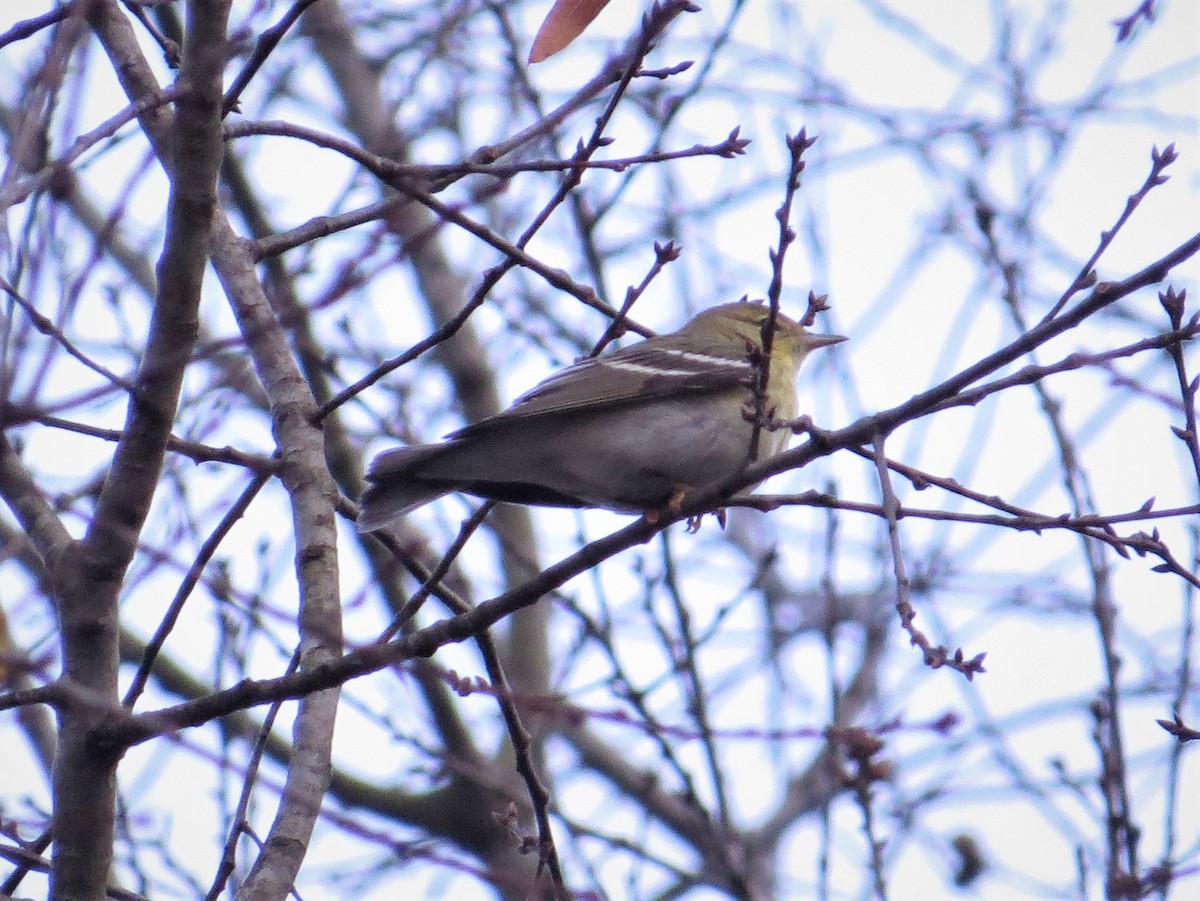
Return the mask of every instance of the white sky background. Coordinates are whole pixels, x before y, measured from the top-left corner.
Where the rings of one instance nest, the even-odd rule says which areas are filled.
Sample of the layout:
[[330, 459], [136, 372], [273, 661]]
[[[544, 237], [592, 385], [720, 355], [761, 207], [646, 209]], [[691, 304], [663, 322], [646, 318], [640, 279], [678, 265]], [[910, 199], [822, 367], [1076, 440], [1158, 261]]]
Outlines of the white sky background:
[[[754, 143], [743, 161], [690, 160], [674, 164], [691, 197], [732, 193], [737, 199], [715, 228], [684, 230], [685, 255], [638, 306], [641, 321], [667, 330], [683, 320], [682, 294], [693, 309], [767, 290], [783, 155], [780, 134], [803, 126], [821, 139], [810, 152], [796, 222], [802, 237], [789, 253], [787, 306], [799, 313], [810, 285], [834, 305], [821, 325], [852, 340], [804, 369], [801, 393], [819, 423], [833, 428], [901, 401], [1012, 339], [994, 283], [978, 284], [969, 241], [936, 241], [926, 222], [944, 206], [946, 230], [974, 236], [973, 209], [949, 202], [962, 179], [978, 177], [989, 201], [1007, 211], [1050, 150], [1040, 135], [996, 149], [982, 165], [966, 137], [927, 140], [904, 112], [938, 111], [961, 123], [997, 114], [1003, 89], [968, 78], [969, 67], [993, 53], [998, 26], [989, 2], [901, 2], [890, 30], [856, 3], [796, 2], [788, 18], [773, 18], [774, 5], [750, 2], [737, 21], [735, 45], [711, 80], [717, 89], [670, 133], [671, 148], [718, 141], [737, 124]], [[1133, 12], [1134, 0], [1014, 4], [1013, 36], [1018, 57], [1045, 16], [1058, 17], [1056, 47], [1029, 89], [1039, 98], [1070, 103], [1113, 70], [1130, 87], [1116, 96], [1120, 109], [1073, 133], [1037, 214], [1028, 284], [1032, 318], [1063, 290], [1149, 170], [1151, 147], [1175, 143], [1181, 157], [1099, 263], [1100, 279], [1122, 279], [1194, 234], [1200, 221], [1200, 70], [1197, 65], [1200, 5], [1186, 0], [1161, 4], [1160, 18], [1126, 46], [1114, 46], [1112, 20]], [[921, 610], [921, 622], [937, 641], [988, 653], [986, 674], [969, 684], [952, 672], [930, 673], [897, 638], [889, 660], [888, 686], [905, 708], [879, 712], [919, 723], [953, 709], [968, 719], [1000, 719], [1036, 784], [1052, 784], [1056, 757], [1084, 784], [1095, 777], [1084, 702], [1101, 686], [1097, 646], [1086, 614], [1069, 610], [1085, 588], [1073, 539], [943, 527], [907, 519], [902, 532], [914, 564], [941, 554], [956, 566]], [[947, 756], [925, 731], [897, 735], [890, 752], [906, 762], [888, 804], [948, 785], [978, 789], [920, 820], [928, 835], [898, 845], [902, 858], [890, 867], [895, 899], [929, 897], [912, 887], [946, 885], [938, 841], [978, 824], [998, 876], [981, 882], [974, 897], [1002, 899], [1070, 888], [1075, 874], [1067, 820], [1093, 843], [1094, 812], [1060, 803], [1038, 816], [989, 762], [989, 742], [961, 730], [962, 752]], [[892, 455], [1045, 513], [1068, 511], [1051, 467], [1055, 459], [1030, 394], [1019, 394], [897, 432], [888, 445]], [[1181, 419], [1153, 403], [1119, 399], [1108, 379], [1086, 372], [1051, 380], [1069, 423], [1089, 436], [1083, 447], [1101, 512], [1131, 511], [1154, 494], [1160, 507], [1194, 504], [1196, 488], [1163, 432]], [[1125, 685], [1152, 685], [1174, 669], [1182, 594], [1178, 581], [1148, 571], [1154, 560], [1114, 561], [1115, 593], [1132, 635], [1149, 636], [1146, 648], [1127, 648]], [[326, 212], [350, 174], [336, 157], [296, 145], [287, 166], [273, 162], [256, 173], [280, 200], [279, 220], [291, 226]], [[612, 3], [581, 42], [532, 72], [533, 81], [551, 98], [571, 92], [631, 29], [629, 3]], [[1165, 322], [1152, 291], [1125, 301], [1129, 323], [1073, 332], [1038, 356], [1044, 363], [1076, 350], [1098, 350], [1149, 335]], [[138, 748], [122, 770], [130, 788], [167, 796], [208, 779], [204, 759]], [[877, 556], [879, 523], [844, 516], [842, 591], [870, 592], [888, 577], [890, 562]], [[771, 518], [797, 584], [819, 577], [822, 516], [795, 514]], [[673, 548], [692, 579], [711, 580], [713, 597], [741, 583], [737, 562], [716, 554], [708, 524], [698, 536], [672, 535]], [[868, 467], [848, 460], [820, 464], [772, 483], [767, 490], [804, 490], [834, 480], [843, 496], [874, 502], [878, 494]], [[534, 341], [498, 346], [511, 398], [573, 355], [567, 341], [529, 352]], [[413, 340], [414, 319], [394, 316], [406, 277], [385, 271], [375, 283], [359, 329], [384, 329], [400, 348]], [[729, 13], [728, 3], [709, 2], [674, 28], [655, 65], [698, 56]], [[570, 550], [577, 529], [597, 538], [628, 520], [604, 514], [547, 513], [540, 517], [549, 563]], [[1157, 697], [1124, 709], [1130, 757], [1161, 761], [1170, 741], [1153, 720], [1170, 714]], [[614, 297], [641, 278], [651, 256], [636, 210], [655, 207], [634, 182], [629, 201], [627, 266], [609, 270]], [[1162, 797], [1154, 762], [1134, 775], [1146, 860], [1162, 850]], [[32, 431], [23, 435], [50, 471], [77, 472], [80, 452], [99, 462], [105, 449]], [[717, 684], [762, 630], [749, 605], [721, 627], [731, 656], [705, 658]], [[26, 754], [0, 769], [0, 800], [27, 796], [47, 804], [41, 777]], [[92, 188], [120, 193], [137, 162], [141, 142], [91, 163]], [[843, 112], [779, 98], [806, 98], [805, 65], [844, 85], [856, 108]], [[761, 683], [715, 699], [732, 713], [724, 725], [754, 727], [773, 699]], [[838, 811], [845, 897], [857, 897], [861, 838], [853, 809]], [[398, 773], [389, 759], [353, 760], [361, 722], [349, 711], [340, 722], [339, 751], [358, 771]], [[736, 779], [737, 806], [751, 822], [778, 789], [772, 777]], [[880, 138], [879, 116], [886, 109], [901, 135], [927, 144], [927, 169]], [[162, 203], [154, 176], [139, 182], [130, 210], [151, 228]], [[823, 672], [788, 709], [814, 728], [821, 726]], [[601, 786], [570, 784], [570, 804], [582, 819], [612, 802]], [[221, 440], [250, 450], [267, 447], [261, 424], [227, 423]], [[236, 577], [252, 583], [259, 568], [290, 566], [285, 545], [263, 559], [234, 559]], [[357, 853], [335, 835], [314, 846], [313, 872]], [[96, 123], [122, 107], [121, 97], [97, 89], [80, 113]], [[1195, 863], [1200, 814], [1185, 805], [1178, 834]], [[812, 860], [819, 836], [808, 824], [796, 830], [790, 860]], [[816, 638], [788, 657], [797, 685], [821, 652]], [[1052, 615], [1019, 615], [998, 606], [998, 585]], [[0, 6], [0, 30], [47, 7], [19, 0]], [[627, 156], [644, 148], [631, 116], [608, 155]], [[461, 501], [451, 498], [421, 515], [450, 529], [462, 515]], [[546, 241], [532, 249], [583, 277], [571, 252]], [[279, 508], [262, 506], [249, 516], [246, 535], [270, 530]], [[947, 499], [896, 484], [904, 504], [941, 507]], [[458, 647], [439, 660], [465, 674], [479, 670], [470, 651]], [[750, 772], [774, 750], [748, 741], [738, 767]], [[503, 114], [481, 101], [479, 131], [503, 133]], [[28, 590], [11, 569], [0, 566], [0, 600]], [[749, 106], [719, 88], [750, 83], [764, 102]], [[1192, 259], [1170, 281], [1195, 292], [1200, 267]], [[1184, 523], [1160, 526], [1178, 552], [1190, 546]], [[434, 139], [418, 147], [427, 160], [442, 162], [453, 147]], [[522, 6], [518, 20], [531, 35], [546, 4]], [[465, 878], [453, 883], [450, 898], [488, 897]], [[1194, 762], [1187, 763], [1183, 798], [1200, 796]], [[371, 635], [376, 623], [350, 614], [349, 627], [359, 637]], [[186, 803], [171, 815], [178, 839], [189, 827]], [[215, 287], [208, 315], [230, 327]], [[0, 53], [0, 75], [22, 68], [10, 51]], [[570, 141], [591, 129], [590, 110], [575, 120]], [[467, 260], [479, 250], [468, 238], [451, 237]], [[497, 332], [507, 327], [503, 308], [484, 317]], [[422, 437], [433, 439], [457, 423], [437, 420]], [[912, 265], [912, 251], [926, 241], [932, 247], [922, 265]], [[1169, 392], [1168, 372], [1160, 366], [1149, 379]], [[815, 745], [787, 749], [800, 767]], [[198, 614], [194, 635], [211, 633], [212, 619]], [[203, 849], [211, 845], [205, 822], [191, 841]], [[646, 637], [632, 611], [631, 648]], [[314, 74], [310, 101], [319, 106], [323, 88]], [[586, 605], [590, 588], [573, 584], [572, 593]], [[580, 316], [574, 324], [586, 335], [596, 322]], [[392, 897], [400, 879], [370, 897]], [[618, 569], [607, 576], [618, 586], [630, 575]], [[928, 36], [915, 48], [909, 25]], [[1016, 248], [1029, 236], [1005, 233]], [[283, 622], [287, 599], [273, 599]], [[524, 276], [532, 293], [545, 287]]]

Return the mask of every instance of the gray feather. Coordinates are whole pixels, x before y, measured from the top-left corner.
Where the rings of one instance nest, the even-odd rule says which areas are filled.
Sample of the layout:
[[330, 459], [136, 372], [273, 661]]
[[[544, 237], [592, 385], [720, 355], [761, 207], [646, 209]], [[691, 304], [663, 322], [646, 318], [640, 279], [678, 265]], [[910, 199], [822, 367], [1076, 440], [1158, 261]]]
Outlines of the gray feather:
[[378, 455], [372, 462], [366, 475], [369, 485], [360, 499], [361, 511], [357, 521], [358, 532], [365, 533], [380, 529], [401, 516], [452, 491], [454, 485], [416, 478], [412, 468], [426, 461], [440, 449], [442, 445], [424, 445], [393, 449]]

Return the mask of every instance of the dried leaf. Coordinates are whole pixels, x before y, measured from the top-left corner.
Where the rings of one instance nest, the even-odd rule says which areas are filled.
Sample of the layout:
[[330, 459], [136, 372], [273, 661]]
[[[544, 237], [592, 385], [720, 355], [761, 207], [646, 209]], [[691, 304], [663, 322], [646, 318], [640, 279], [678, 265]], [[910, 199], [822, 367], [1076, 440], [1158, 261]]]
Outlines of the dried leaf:
[[567, 47], [594, 19], [607, 4], [609, 0], [557, 0], [543, 22], [535, 38], [529, 57], [529, 63], [538, 63]]

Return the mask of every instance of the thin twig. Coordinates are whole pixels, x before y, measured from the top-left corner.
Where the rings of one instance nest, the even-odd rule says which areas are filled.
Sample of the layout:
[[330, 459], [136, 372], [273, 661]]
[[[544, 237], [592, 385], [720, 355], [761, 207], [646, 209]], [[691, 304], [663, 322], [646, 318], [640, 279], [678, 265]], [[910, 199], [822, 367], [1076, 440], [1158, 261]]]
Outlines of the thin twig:
[[1124, 209], [1111, 229], [1101, 232], [1099, 244], [1072, 283], [1039, 324], [1043, 324], [1053, 319], [1077, 292], [1096, 284], [1095, 265], [1140, 204], [1153, 189], [1165, 183], [1169, 178], [1162, 173], [1178, 158], [1174, 143], [1170, 143], [1161, 152], [1154, 146], [1151, 153], [1152, 164], [1151, 170], [1143, 184], [1136, 192], [1128, 197]]
[[876, 469], [882, 498], [882, 506], [888, 529], [888, 536], [897, 596], [896, 606], [901, 626], [910, 638], [910, 642], [922, 650], [926, 665], [933, 669], [946, 666], [959, 671], [971, 681], [975, 674], [984, 672], [982, 663], [986, 653], [979, 654], [967, 661], [961, 647], [951, 656], [948, 648], [941, 645], [935, 647], [921, 630], [913, 625], [917, 612], [911, 601], [910, 584], [900, 539], [898, 521], [901, 514], [901, 504], [892, 487], [885, 453], [883, 436], [877, 434], [873, 442]]

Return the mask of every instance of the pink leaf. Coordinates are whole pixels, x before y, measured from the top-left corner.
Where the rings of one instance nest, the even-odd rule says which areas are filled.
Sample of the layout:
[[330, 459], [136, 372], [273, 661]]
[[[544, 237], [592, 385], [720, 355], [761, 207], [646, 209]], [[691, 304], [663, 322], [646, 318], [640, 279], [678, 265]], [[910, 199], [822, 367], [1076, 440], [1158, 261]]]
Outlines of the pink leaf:
[[529, 59], [530, 64], [540, 62], [565, 48], [586, 28], [607, 4], [609, 0], [557, 0], [543, 22], [534, 40]]

